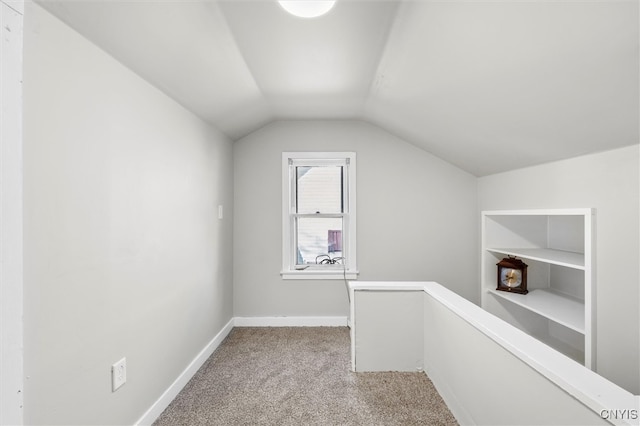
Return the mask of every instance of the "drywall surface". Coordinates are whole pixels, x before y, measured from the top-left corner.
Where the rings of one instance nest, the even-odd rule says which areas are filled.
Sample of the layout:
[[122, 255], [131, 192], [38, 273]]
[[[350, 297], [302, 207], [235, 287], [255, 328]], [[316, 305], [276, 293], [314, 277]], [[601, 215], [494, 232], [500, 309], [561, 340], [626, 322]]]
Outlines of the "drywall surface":
[[[557, 385], [498, 344], [469, 322], [457, 315], [430, 294], [424, 294], [424, 349], [425, 371], [454, 413], [461, 424], [489, 425], [604, 425], [609, 423], [568, 392]], [[516, 345], [525, 342], [516, 340], [510, 343]], [[569, 383], [579, 387], [582, 383]], [[622, 407], [630, 410], [634, 407]], [[478, 322], [483, 323], [481, 316]]]
[[23, 272], [22, 230], [23, 226], [22, 195], [22, 70], [23, 1], [15, 1], [7, 3], [3, 0], [0, 4], [0, 86], [1, 90], [0, 107], [0, 256], [0, 424], [5, 425], [19, 424], [23, 423]]
[[412, 291], [366, 291], [353, 291], [354, 301], [354, 313], [351, 326], [355, 337], [355, 351], [351, 352], [355, 359], [355, 371], [359, 372], [376, 371], [401, 371], [410, 372], [423, 371], [424, 365], [423, 359], [424, 347], [424, 291], [420, 290]]
[[[366, 366], [369, 370], [395, 369], [399, 362], [410, 353], [423, 359], [426, 372], [461, 425], [514, 425], [518, 424], [553, 425], [637, 424], [637, 397], [508, 323], [434, 282], [382, 282], [350, 281], [352, 319], [351, 338], [352, 370], [363, 371], [358, 365], [360, 359], [376, 362]], [[358, 336], [362, 328], [365, 332], [365, 340]], [[381, 332], [372, 334], [377, 325]], [[371, 314], [379, 312], [379, 318]], [[424, 305], [421, 310], [416, 303]]]
[[[639, 302], [640, 280], [638, 262], [640, 255], [640, 181], [640, 162], [638, 145], [611, 151], [480, 178], [478, 182], [478, 201], [480, 210], [591, 207], [596, 208], [596, 310], [597, 372], [608, 379], [635, 394], [640, 393], [640, 331]], [[624, 277], [620, 277], [620, 271], [624, 271]]]
[[375, 76], [366, 114], [368, 119], [432, 153], [480, 176], [589, 153], [638, 143], [639, 88], [638, 1], [427, 1], [415, 0], [401, 3]]
[[[25, 424], [133, 424], [160, 396], [232, 317], [232, 169], [232, 145], [226, 138], [33, 3], [27, 3], [25, 13], [24, 80], [24, 254]], [[112, 394], [110, 367], [126, 356], [127, 382]], [[224, 220], [217, 219], [218, 205], [224, 205]]]
[[234, 143], [234, 315], [243, 317], [264, 316], [346, 316], [349, 311], [346, 284], [341, 280], [283, 280], [280, 275], [282, 250], [281, 153], [285, 151], [354, 151], [357, 156], [357, 240], [359, 280], [435, 280], [464, 297], [475, 300], [477, 293], [477, 244], [479, 220], [476, 211], [476, 178], [372, 125], [358, 121], [278, 121]]

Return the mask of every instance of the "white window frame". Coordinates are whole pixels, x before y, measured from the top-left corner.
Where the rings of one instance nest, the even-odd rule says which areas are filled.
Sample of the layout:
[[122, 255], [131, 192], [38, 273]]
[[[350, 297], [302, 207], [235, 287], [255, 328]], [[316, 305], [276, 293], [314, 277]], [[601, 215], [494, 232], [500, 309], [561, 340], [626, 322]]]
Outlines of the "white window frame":
[[[282, 157], [282, 229], [283, 237], [282, 266], [281, 275], [283, 279], [357, 279], [358, 271], [357, 267], [356, 246], [356, 152], [283, 152]], [[296, 246], [294, 229], [296, 216], [295, 207], [295, 166], [302, 165], [335, 165], [346, 166], [344, 195], [343, 230], [343, 247], [344, 265], [305, 265], [304, 268], [296, 267], [296, 257], [294, 251]]]

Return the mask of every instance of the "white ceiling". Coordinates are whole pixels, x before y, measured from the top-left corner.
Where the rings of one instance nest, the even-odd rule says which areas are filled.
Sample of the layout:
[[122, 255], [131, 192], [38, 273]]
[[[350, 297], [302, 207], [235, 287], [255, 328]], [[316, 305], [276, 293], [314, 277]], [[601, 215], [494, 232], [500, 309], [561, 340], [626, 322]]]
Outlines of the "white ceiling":
[[128, 0], [39, 0], [40, 4], [161, 90], [235, 140], [277, 119], [359, 119], [371, 122], [465, 170], [479, 176], [639, 143], [639, 0], [509, 0], [421, 0], [339, 0], [333, 10], [322, 18], [300, 19], [289, 15], [273, 0]]

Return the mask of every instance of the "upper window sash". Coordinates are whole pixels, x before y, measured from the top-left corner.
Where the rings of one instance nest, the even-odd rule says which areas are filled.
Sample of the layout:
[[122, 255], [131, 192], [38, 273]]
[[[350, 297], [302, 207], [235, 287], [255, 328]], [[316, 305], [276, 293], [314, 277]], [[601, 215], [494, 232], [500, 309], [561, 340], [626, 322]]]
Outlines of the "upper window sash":
[[317, 159], [313, 160], [307, 159], [289, 159], [289, 214], [305, 214], [303, 213], [313, 214], [317, 212], [299, 212], [298, 199], [297, 201], [298, 191], [298, 182], [297, 167], [322, 167], [335, 166], [342, 167], [341, 173], [342, 175], [341, 179], [342, 187], [341, 189], [342, 199], [341, 211], [320, 211], [321, 214], [349, 214], [349, 166], [350, 162], [348, 157], [347, 159]]

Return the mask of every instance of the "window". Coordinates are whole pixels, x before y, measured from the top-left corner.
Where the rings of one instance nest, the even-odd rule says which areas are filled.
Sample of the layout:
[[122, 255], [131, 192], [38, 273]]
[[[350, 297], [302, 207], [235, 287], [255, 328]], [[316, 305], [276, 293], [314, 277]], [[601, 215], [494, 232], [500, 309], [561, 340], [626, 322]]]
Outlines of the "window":
[[314, 152], [285, 152], [282, 157], [283, 221], [283, 264], [281, 273], [284, 279], [353, 279], [357, 277], [356, 256], [355, 198], [356, 154], [351, 152], [328, 153]]

